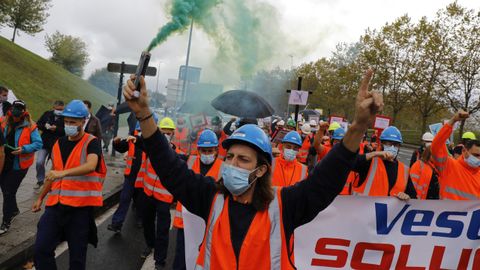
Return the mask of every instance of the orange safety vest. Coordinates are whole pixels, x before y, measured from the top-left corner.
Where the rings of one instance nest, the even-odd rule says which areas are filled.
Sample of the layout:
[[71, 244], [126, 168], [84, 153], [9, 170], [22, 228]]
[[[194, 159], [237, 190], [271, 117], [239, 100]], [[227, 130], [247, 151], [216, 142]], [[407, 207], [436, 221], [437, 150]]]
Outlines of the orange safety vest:
[[135, 188], [144, 188], [144, 180], [146, 172], [147, 158], [146, 153], [144, 152], [142, 152], [142, 162], [141, 167], [137, 175], [134, 185]]
[[462, 154], [457, 160], [447, 156], [448, 162], [446, 167], [443, 171], [443, 174], [439, 177], [440, 191], [440, 199], [457, 200], [480, 200], [480, 169], [473, 169], [467, 164]]
[[240, 270], [259, 269], [294, 269], [289, 261], [282, 216], [281, 188], [275, 188], [274, 193], [274, 198], [267, 210], [257, 211], [246, 234], [240, 250], [239, 259], [236, 258], [231, 241], [230, 223], [229, 216], [229, 199], [222, 194], [216, 194], [213, 200], [210, 213], [207, 222], [204, 238], [196, 264], [196, 269], [236, 269]]
[[323, 145], [323, 149], [321, 153], [317, 153], [317, 163], [321, 161], [330, 151], [332, 148], [333, 147], [329, 145], [331, 144], [325, 145], [327, 144]]
[[410, 177], [417, 193], [417, 198], [424, 200], [427, 198], [428, 191], [431, 179], [433, 174], [433, 170], [431, 165], [426, 163], [419, 159], [414, 163], [410, 169]]
[[301, 163], [296, 160], [290, 161], [292, 162], [287, 161], [282, 157], [278, 157], [272, 160], [272, 185], [275, 186], [282, 186], [280, 187], [290, 186], [306, 178], [308, 174], [308, 167]]
[[311, 147], [311, 140], [313, 140], [312, 134], [306, 136], [298, 153], [297, 156], [298, 161], [304, 164], [306, 164], [310, 147]]
[[[150, 158], [146, 158], [144, 175], [143, 176], [143, 180], [144, 192], [147, 196], [151, 197], [152, 196], [156, 199], [163, 202], [168, 203], [173, 203], [173, 197], [162, 184], [153, 167], [149, 159]], [[184, 154], [176, 148], [175, 151], [179, 154]]]
[[[16, 147], [21, 147], [25, 145], [27, 145], [31, 143], [31, 134], [36, 128], [37, 130], [37, 126], [38, 125], [34, 124], [29, 127], [26, 126], [22, 128], [22, 129], [18, 142], [18, 146]], [[19, 163], [20, 169], [27, 169], [33, 164], [34, 160], [34, 153], [32, 152], [33, 153], [28, 153], [20, 154], [19, 157]], [[14, 132], [16, 131], [11, 131]]]
[[179, 149], [181, 151], [186, 153], [188, 151], [189, 145], [188, 140], [189, 132], [188, 128], [184, 127], [180, 133], [179, 129], [176, 130], [173, 138], [172, 139], [172, 143], [174, 143]]
[[200, 135], [203, 130], [201, 130], [197, 132], [197, 135], [195, 141], [190, 144], [189, 151], [189, 155], [198, 155], [198, 146], [197, 148], [198, 140]]
[[353, 195], [372, 196], [394, 196], [401, 192], [405, 192], [407, 184], [409, 175], [409, 169], [406, 165], [399, 161], [397, 161], [398, 167], [397, 178], [395, 184], [389, 192], [389, 185], [388, 178], [384, 163], [382, 159], [376, 157], [372, 159], [369, 171], [365, 180], [361, 186], [353, 188]]
[[[206, 175], [213, 178], [217, 181], [220, 179], [221, 175], [221, 167], [223, 163], [223, 161], [218, 158], [217, 158], [210, 169]], [[184, 228], [183, 222], [182, 211], [182, 204], [179, 202], [177, 202], [174, 218], [173, 222], [173, 226], [177, 228], [182, 229]], [[198, 157], [196, 156], [190, 156], [187, 162], [188, 168], [192, 170], [197, 174], [200, 174], [200, 161]]]
[[131, 141], [129, 141], [128, 144], [128, 150], [127, 154], [125, 158], [126, 162], [126, 166], [124, 171], [124, 175], [127, 176], [129, 176], [131, 172], [132, 165], [135, 158], [135, 144]]
[[222, 143], [224, 140], [228, 138], [228, 137], [222, 129], [221, 134], [221, 135], [218, 141], [219, 141], [218, 152], [218, 158], [222, 160], [224, 160], [225, 159], [227, 154], [227, 150], [223, 148]]
[[358, 173], [351, 171], [350, 171], [343, 189], [342, 190], [339, 194], [340, 195], [352, 195], [352, 185], [357, 181], [359, 176]]
[[[52, 206], [61, 203], [61, 204], [75, 207], [94, 206], [103, 206], [103, 201], [102, 194], [103, 182], [107, 171], [103, 156], [99, 159], [100, 164], [99, 171], [95, 171], [82, 176], [68, 176], [61, 179], [54, 180], [46, 202], [46, 206]], [[92, 134], [85, 133], [69, 155], [66, 164], [63, 164], [61, 153], [58, 141], [54, 144], [52, 150], [52, 158], [53, 170], [61, 171], [78, 167], [87, 162], [87, 150], [89, 143], [95, 138]]]

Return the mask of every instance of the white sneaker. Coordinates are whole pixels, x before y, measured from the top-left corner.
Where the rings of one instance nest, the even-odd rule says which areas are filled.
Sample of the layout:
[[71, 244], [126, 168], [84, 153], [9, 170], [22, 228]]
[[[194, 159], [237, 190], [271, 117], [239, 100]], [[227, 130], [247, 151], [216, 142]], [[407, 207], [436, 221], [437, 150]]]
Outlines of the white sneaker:
[[10, 224], [3, 222], [1, 226], [0, 227], [0, 235], [2, 235], [8, 232], [10, 225]]

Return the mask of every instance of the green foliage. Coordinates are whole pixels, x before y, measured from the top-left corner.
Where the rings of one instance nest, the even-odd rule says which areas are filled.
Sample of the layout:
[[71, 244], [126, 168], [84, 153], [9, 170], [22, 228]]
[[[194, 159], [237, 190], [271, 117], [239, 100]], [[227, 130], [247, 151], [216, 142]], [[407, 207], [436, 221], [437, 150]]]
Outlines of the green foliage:
[[84, 80], [66, 71], [62, 68], [12, 43], [5, 39], [0, 37], [0, 85], [4, 85], [13, 90], [17, 97], [26, 101], [30, 112], [35, 120], [38, 119], [43, 112], [50, 109], [54, 101], [58, 99], [68, 102], [73, 99], [87, 99], [91, 100], [95, 108], [114, 99], [113, 97], [96, 88]]
[[49, 15], [47, 12], [50, 0], [0, 0], [0, 26], [5, 25], [14, 29], [12, 40], [14, 43], [17, 31], [19, 30], [31, 35], [42, 31], [47, 18]]
[[[304, 77], [304, 88], [314, 92], [309, 101], [313, 107], [322, 108], [326, 115], [335, 114], [344, 116], [351, 120], [356, 92], [362, 71], [369, 67], [374, 68], [375, 74], [372, 83], [372, 88], [383, 93], [385, 104], [383, 113], [393, 118], [393, 124], [404, 130], [412, 130], [411, 140], [428, 129], [428, 125], [449, 117], [453, 111], [463, 108], [473, 113], [480, 111], [480, 12], [466, 9], [455, 2], [438, 12], [435, 18], [430, 20], [424, 17], [417, 22], [412, 22], [408, 15], [402, 16], [378, 29], [368, 29], [360, 38], [358, 43], [350, 44], [339, 44], [330, 58], [322, 58], [314, 62], [302, 64], [296, 71], [296, 75]], [[463, 132], [463, 123], [460, 128], [460, 133]]]
[[52, 56], [50, 60], [58, 64], [63, 67], [67, 70], [76, 75], [81, 76], [83, 75], [84, 67], [89, 61], [89, 55], [87, 51], [87, 47], [85, 42], [83, 42], [80, 38], [62, 34], [60, 32], [56, 31], [53, 35], [45, 37], [45, 45], [48, 51], [52, 53]]
[[96, 69], [87, 80], [93, 85], [107, 93], [112, 96], [116, 97], [118, 93], [119, 76], [116, 73], [108, 72], [106, 68]]

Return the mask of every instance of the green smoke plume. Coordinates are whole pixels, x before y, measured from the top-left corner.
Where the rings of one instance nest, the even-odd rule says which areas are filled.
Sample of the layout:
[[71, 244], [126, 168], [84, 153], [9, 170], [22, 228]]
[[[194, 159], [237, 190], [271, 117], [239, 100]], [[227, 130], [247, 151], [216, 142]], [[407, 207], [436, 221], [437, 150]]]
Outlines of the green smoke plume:
[[207, 15], [213, 7], [217, 5], [220, 2], [217, 0], [173, 0], [171, 8], [170, 14], [172, 18], [167, 24], [162, 27], [156, 36], [151, 42], [147, 50], [150, 51], [157, 46], [163, 42], [172, 34], [176, 32], [184, 31], [190, 25], [192, 17], [194, 21]]
[[188, 29], [192, 19], [196, 29], [200, 28], [206, 33], [217, 49], [217, 55], [213, 65], [220, 73], [234, 72], [242, 77], [249, 77], [262, 68], [273, 58], [288, 55], [288, 53], [280, 53], [286, 46], [287, 39], [278, 26], [279, 17], [275, 8], [269, 4], [258, 0], [205, 0], [171, 0], [170, 13], [171, 20], [161, 28], [156, 36], [151, 42], [148, 48], [149, 51], [159, 45], [175, 32], [182, 32]]

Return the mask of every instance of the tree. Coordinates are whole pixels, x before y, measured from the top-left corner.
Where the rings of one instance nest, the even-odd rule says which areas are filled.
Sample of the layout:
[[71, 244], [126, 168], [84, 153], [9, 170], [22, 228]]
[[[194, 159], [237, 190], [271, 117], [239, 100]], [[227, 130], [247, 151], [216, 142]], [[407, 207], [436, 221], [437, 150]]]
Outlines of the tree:
[[437, 80], [446, 72], [443, 64], [443, 60], [448, 53], [447, 42], [445, 38], [445, 34], [441, 32], [437, 22], [429, 22], [424, 16], [413, 29], [415, 34], [414, 46], [417, 56], [412, 65], [412, 71], [408, 74], [406, 82], [411, 91], [412, 99], [412, 103], [421, 116], [422, 122], [422, 132], [427, 131], [427, 121], [429, 117], [435, 114], [444, 108], [445, 104], [441, 88]]
[[[480, 13], [462, 7], [455, 2], [449, 5], [437, 14], [437, 20], [440, 25], [442, 34], [445, 33], [448, 43], [448, 49], [449, 54], [443, 60], [447, 71], [439, 81], [445, 91], [447, 97], [451, 108], [456, 111], [460, 109], [468, 110], [472, 115], [480, 110]], [[464, 120], [460, 125], [460, 134], [463, 134], [464, 124]]]
[[412, 26], [409, 16], [405, 15], [397, 19], [392, 23], [388, 23], [382, 27], [380, 31], [372, 30], [367, 30], [365, 34], [361, 39], [363, 46], [362, 57], [365, 64], [375, 69], [375, 76], [373, 80], [373, 85], [383, 93], [387, 106], [391, 108], [392, 114], [392, 122], [395, 123], [398, 114], [410, 100], [411, 94], [405, 82], [411, 68], [412, 63], [414, 63], [415, 49], [412, 44]]
[[62, 34], [60, 32], [56, 31], [52, 36], [47, 35], [45, 39], [45, 44], [48, 51], [52, 53], [52, 56], [50, 60], [60, 65], [72, 73], [79, 76], [83, 76], [84, 67], [89, 61], [89, 55], [87, 51], [87, 47], [85, 42], [83, 42], [80, 38]]
[[16, 33], [19, 30], [31, 35], [43, 31], [43, 25], [45, 24], [46, 20], [49, 15], [47, 11], [50, 6], [49, 4], [50, 0], [0, 0], [0, 25], [4, 25], [13, 28], [13, 33], [12, 42], [15, 42]]
[[118, 74], [110, 72], [108, 72], [106, 68], [96, 69], [87, 80], [93, 85], [111, 95], [115, 97], [117, 96], [119, 80], [119, 78]]

